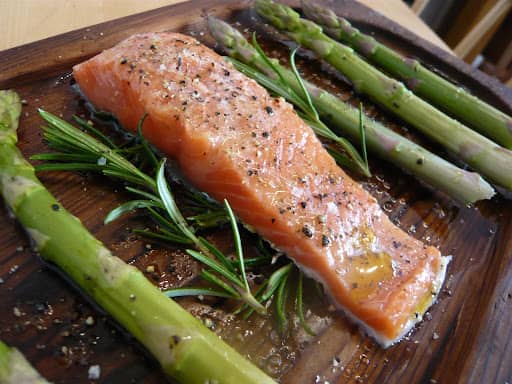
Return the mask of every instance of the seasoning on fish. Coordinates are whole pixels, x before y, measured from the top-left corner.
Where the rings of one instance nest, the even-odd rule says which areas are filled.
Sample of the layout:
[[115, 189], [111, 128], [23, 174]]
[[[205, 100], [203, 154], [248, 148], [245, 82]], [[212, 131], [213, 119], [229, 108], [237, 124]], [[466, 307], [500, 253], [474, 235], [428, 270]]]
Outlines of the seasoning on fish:
[[339, 168], [310, 129], [284, 100], [273, 98], [255, 82], [238, 72], [220, 56], [191, 37], [174, 33], [150, 33], [133, 36], [87, 61], [74, 67], [74, 75], [83, 93], [98, 109], [113, 112], [126, 128], [135, 131], [140, 117], [147, 113], [142, 133], [148, 140], [178, 162], [185, 176], [196, 186], [220, 201], [227, 198], [239, 218], [289, 257], [309, 275], [322, 283], [333, 300], [352, 319], [384, 346], [389, 346], [407, 333], [435, 300], [444, 279], [448, 258], [441, 256], [438, 250], [413, 238], [391, 223], [374, 198]]

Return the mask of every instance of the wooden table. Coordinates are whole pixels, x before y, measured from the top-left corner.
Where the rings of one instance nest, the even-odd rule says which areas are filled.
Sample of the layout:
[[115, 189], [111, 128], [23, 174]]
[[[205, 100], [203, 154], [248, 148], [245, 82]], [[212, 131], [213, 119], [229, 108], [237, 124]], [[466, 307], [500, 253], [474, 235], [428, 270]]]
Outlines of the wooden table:
[[[0, 51], [80, 28], [129, 15], [138, 13], [164, 6], [181, 2], [183, 0], [87, 0], [0, 0]], [[363, 3], [433, 43], [449, 50], [447, 46], [420, 18], [415, 15], [402, 0], [359, 0]]]

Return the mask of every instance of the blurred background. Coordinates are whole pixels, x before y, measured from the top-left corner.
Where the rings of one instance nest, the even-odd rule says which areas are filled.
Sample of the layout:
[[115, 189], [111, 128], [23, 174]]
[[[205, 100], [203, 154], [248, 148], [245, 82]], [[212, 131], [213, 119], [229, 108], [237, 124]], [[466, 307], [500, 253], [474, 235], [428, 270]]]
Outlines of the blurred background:
[[512, 0], [410, 0], [406, 2], [419, 17], [452, 49], [455, 54], [474, 66], [489, 74], [498, 78], [512, 88]]

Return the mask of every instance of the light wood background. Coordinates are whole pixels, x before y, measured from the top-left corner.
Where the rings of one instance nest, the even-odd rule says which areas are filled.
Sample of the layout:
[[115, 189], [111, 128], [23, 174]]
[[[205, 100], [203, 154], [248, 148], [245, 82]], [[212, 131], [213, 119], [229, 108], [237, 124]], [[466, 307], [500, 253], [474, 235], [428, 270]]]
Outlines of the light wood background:
[[[138, 13], [183, 1], [184, 0], [0, 0], [0, 51], [69, 31], [125, 16]], [[374, 9], [428, 40], [448, 50], [450, 50], [437, 35], [400, 0], [360, 0], [361, 2]]]

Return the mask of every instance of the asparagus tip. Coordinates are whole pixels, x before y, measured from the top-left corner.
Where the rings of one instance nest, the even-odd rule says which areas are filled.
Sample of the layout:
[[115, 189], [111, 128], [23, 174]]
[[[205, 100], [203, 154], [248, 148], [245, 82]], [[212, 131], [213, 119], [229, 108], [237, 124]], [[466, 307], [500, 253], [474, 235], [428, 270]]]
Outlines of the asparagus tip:
[[279, 28], [285, 28], [289, 21], [300, 17], [300, 15], [291, 8], [275, 2], [271, 0], [256, 0], [255, 4], [255, 8], [258, 14], [271, 21], [275, 25]]
[[208, 27], [211, 34], [223, 50], [230, 56], [237, 58], [243, 58], [247, 60], [257, 55], [256, 49], [249, 44], [245, 38], [237, 29], [232, 27], [231, 25], [220, 19], [210, 16], [208, 19]]
[[227, 23], [213, 16], [208, 16], [207, 21], [208, 27], [210, 32], [216, 41], [225, 47], [231, 47], [233, 43], [232, 38], [232, 33], [231, 29]]
[[301, 0], [301, 6], [302, 10], [307, 17], [311, 19], [315, 19], [326, 27], [331, 28], [336, 28], [340, 27], [340, 23], [337, 16], [331, 9], [321, 6], [315, 4], [311, 1], [305, 0]]

